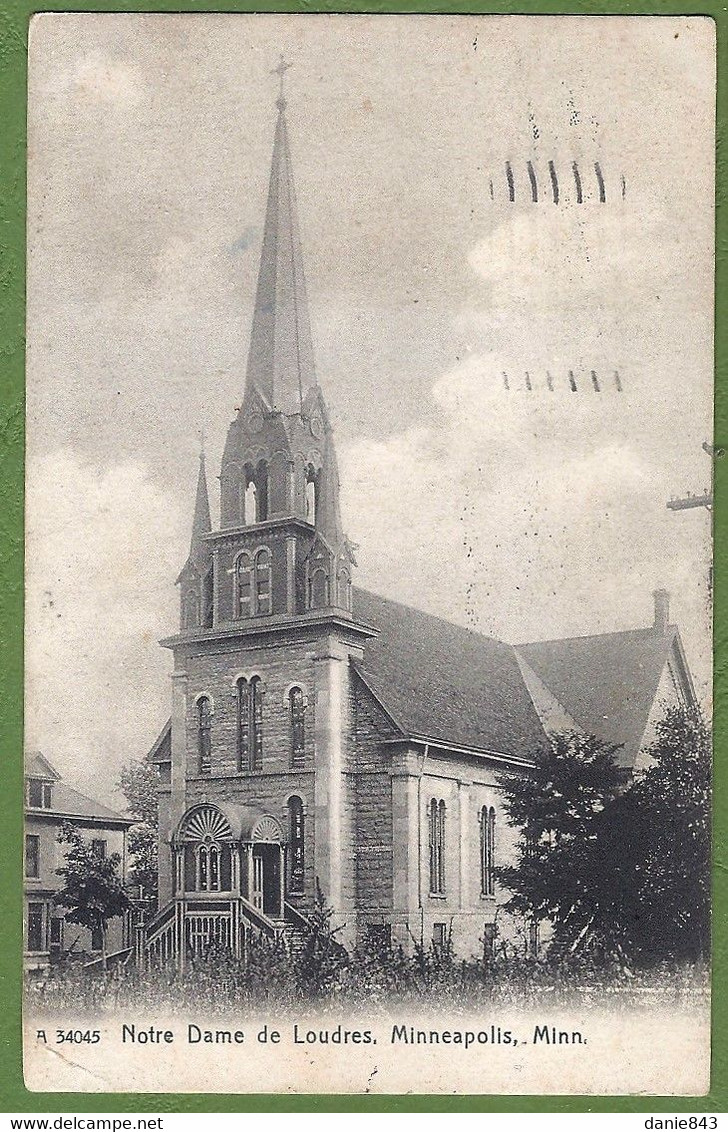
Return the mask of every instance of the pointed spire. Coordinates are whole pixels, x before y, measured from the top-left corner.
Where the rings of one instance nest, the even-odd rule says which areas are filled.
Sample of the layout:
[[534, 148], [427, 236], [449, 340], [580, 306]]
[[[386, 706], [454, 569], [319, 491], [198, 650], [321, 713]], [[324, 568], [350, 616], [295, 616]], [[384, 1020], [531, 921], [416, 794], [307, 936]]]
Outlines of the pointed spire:
[[190, 550], [190, 558], [197, 558], [201, 551], [207, 551], [207, 547], [203, 537], [211, 531], [211, 519], [206, 478], [204, 440], [200, 453], [200, 460]]
[[278, 115], [275, 131], [265, 224], [247, 368], [246, 392], [255, 387], [261, 393], [270, 407], [286, 414], [300, 413], [304, 397], [316, 381], [295, 195], [285, 115], [286, 101], [283, 95], [283, 75], [290, 65], [282, 60], [274, 72], [280, 76], [281, 88], [277, 101]]

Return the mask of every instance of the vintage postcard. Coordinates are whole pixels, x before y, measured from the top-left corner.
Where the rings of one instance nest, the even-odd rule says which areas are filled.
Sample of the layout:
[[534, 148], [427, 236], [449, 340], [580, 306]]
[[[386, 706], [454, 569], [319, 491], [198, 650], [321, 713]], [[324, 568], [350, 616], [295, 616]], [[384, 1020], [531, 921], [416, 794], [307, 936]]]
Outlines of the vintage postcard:
[[351, 1093], [704, 1094], [709, 1088], [715, 30], [708, 18], [631, 17], [59, 14], [31, 21], [28, 130], [27, 633], [24, 902], [25, 1078], [30, 1090]]

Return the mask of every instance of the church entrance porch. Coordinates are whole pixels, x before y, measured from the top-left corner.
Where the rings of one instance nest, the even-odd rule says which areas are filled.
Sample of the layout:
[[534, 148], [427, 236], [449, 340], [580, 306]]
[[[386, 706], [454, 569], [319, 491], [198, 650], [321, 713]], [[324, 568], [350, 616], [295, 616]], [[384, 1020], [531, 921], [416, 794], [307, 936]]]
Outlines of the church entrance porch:
[[174, 890], [172, 900], [157, 913], [147, 928], [146, 958], [154, 963], [175, 960], [181, 968], [186, 961], [203, 958], [212, 952], [226, 950], [239, 957], [244, 953], [247, 937], [255, 933], [277, 938], [294, 930], [286, 920], [285, 862], [286, 844], [282, 829], [275, 817], [253, 808], [206, 802], [190, 808], [181, 820], [171, 842], [174, 867]]

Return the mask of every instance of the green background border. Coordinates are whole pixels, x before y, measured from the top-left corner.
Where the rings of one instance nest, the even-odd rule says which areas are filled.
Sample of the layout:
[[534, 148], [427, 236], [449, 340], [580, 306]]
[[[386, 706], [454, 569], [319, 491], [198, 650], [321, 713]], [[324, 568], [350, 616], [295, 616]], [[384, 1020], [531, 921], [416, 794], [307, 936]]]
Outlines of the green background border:
[[[35, 7], [31, 0], [0, 0], [0, 493], [0, 831], [0, 1112], [177, 1112], [292, 1111], [674, 1112], [728, 1112], [728, 991], [726, 965], [728, 950], [728, 771], [723, 754], [728, 743], [727, 710], [728, 617], [723, 606], [726, 583], [726, 505], [722, 503], [728, 472], [728, 458], [716, 461], [716, 494], [721, 503], [715, 514], [715, 659], [716, 681], [713, 1060], [711, 1092], [707, 1098], [478, 1096], [332, 1096], [86, 1093], [29, 1093], [23, 1085], [21, 1059], [21, 973], [22, 935], [20, 889], [22, 850], [22, 680], [25, 212], [27, 29], [30, 16], [37, 10], [70, 10], [61, 3]], [[534, 0], [520, 4], [502, 0], [453, 0], [437, 3], [420, 0], [412, 4], [374, 3], [312, 3], [302, 0], [249, 4], [226, 0], [199, 0], [184, 6], [164, 0], [76, 0], [73, 11], [362, 12], [601, 14], [708, 15], [716, 23], [719, 64], [728, 47], [728, 10], [717, 0], [706, 0], [688, 7], [677, 0], [616, 0]], [[717, 309], [728, 308], [728, 226], [726, 222], [726, 132], [728, 121], [725, 61], [718, 71], [717, 256]], [[728, 450], [728, 335], [719, 322], [716, 328], [716, 444]]]

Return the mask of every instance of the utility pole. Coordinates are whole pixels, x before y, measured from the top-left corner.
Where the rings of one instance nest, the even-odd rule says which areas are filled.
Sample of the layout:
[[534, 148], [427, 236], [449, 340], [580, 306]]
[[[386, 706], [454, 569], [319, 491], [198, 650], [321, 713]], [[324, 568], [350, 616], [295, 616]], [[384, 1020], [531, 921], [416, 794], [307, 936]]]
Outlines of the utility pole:
[[[711, 489], [703, 488], [702, 493], [694, 493], [688, 492], [684, 497], [673, 497], [665, 504], [670, 511], [679, 511], [704, 507], [712, 517], [714, 499], [713, 492], [713, 462], [715, 458], [724, 454], [723, 449], [717, 449], [705, 441], [701, 446], [711, 460]], [[708, 579], [709, 595], [712, 599], [713, 585], [713, 568], [711, 559]]]

